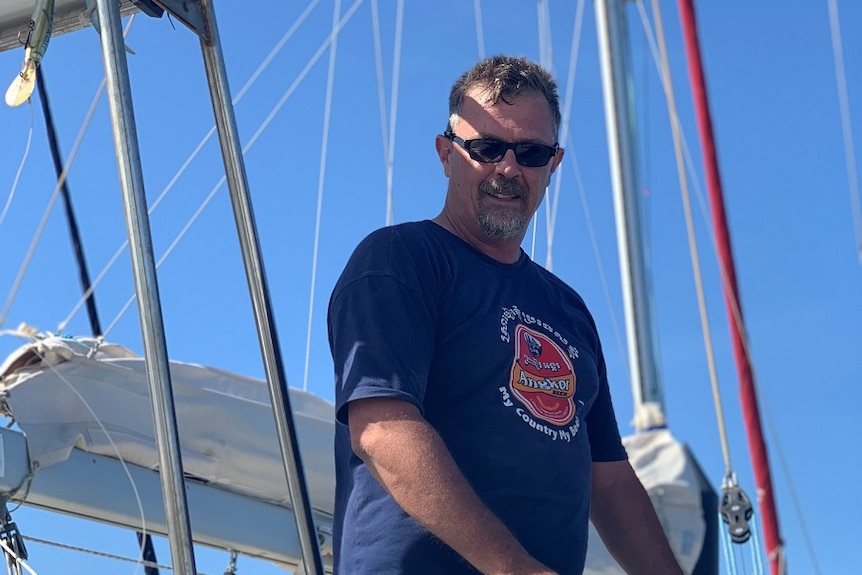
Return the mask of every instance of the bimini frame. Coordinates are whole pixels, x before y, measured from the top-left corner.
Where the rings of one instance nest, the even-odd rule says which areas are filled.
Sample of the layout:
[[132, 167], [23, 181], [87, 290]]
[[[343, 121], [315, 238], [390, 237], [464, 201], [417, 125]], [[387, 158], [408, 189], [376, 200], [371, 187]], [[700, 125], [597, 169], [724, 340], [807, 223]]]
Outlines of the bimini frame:
[[[323, 575], [324, 571], [296, 437], [295, 427], [250, 198], [245, 170], [212, 0], [96, 0], [111, 119], [126, 219], [144, 348], [161, 473], [159, 473], [165, 510], [165, 525], [170, 544], [174, 570], [181, 575], [196, 575], [193, 544], [171, 384], [166, 343], [129, 78], [120, 17], [141, 8], [149, 12], [162, 8], [198, 35], [200, 42], [255, 319], [297, 533], [302, 563], [309, 575]], [[55, 33], [62, 33], [89, 25], [84, 0], [56, 0], [58, 23]], [[2, 8], [7, 17], [0, 25], [1, 49], [10, 47], [10, 28], [25, 22], [22, 10], [32, 11], [32, 3], [18, 1]], [[48, 497], [40, 505], [54, 508]], [[16, 438], [8, 437], [9, 446], [17, 445]]]

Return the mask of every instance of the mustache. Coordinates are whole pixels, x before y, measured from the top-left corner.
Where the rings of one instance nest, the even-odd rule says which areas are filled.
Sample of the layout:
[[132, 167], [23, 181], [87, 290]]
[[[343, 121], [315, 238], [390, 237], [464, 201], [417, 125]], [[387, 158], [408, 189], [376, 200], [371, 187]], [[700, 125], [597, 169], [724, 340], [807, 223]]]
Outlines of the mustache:
[[506, 178], [502, 176], [498, 176], [491, 180], [483, 182], [480, 186], [480, 191], [484, 193], [499, 193], [509, 195], [515, 195], [522, 197], [527, 195], [527, 188], [523, 183], [516, 179], [512, 178]]

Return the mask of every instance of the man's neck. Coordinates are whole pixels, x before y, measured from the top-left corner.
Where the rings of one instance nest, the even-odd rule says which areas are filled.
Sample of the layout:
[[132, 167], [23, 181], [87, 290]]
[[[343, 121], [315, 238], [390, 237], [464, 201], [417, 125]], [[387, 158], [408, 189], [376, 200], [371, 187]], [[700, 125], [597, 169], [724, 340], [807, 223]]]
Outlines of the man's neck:
[[504, 264], [513, 264], [519, 260], [521, 251], [520, 247], [523, 237], [514, 237], [506, 240], [476, 237], [460, 227], [449, 216], [445, 209], [436, 217], [432, 221], [469, 244], [482, 253]]

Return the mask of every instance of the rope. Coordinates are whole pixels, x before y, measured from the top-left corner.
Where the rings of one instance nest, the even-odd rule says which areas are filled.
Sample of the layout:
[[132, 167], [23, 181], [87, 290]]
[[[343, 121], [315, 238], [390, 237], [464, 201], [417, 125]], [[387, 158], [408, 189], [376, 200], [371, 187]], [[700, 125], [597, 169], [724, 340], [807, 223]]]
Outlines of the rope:
[[[733, 552], [732, 543], [730, 539], [730, 535], [726, 529], [719, 529], [722, 550], [729, 575], [737, 575], [737, 567]], [[719, 514], [719, 522], [720, 524], [723, 520]]]
[[[702, 279], [699, 253], [696, 240], [689, 193], [683, 157], [679, 123], [674, 96], [661, 15], [660, 8], [657, 0], [652, 1], [661, 61], [661, 77], [670, 116], [678, 175], [684, 211], [690, 255], [696, 290], [703, 337], [721, 445], [725, 466], [725, 477], [732, 475], [732, 467], [729, 446], [716, 366]], [[646, 18], [645, 10], [642, 0], [637, 3], [646, 34], [652, 43], [651, 29]]]
[[858, 183], [852, 132], [847, 84], [845, 74], [838, 7], [836, 0], [827, 0], [829, 13], [833, 52], [839, 101], [846, 162], [853, 214], [853, 219], [857, 245], [857, 254], [862, 264], [862, 208]]
[[[749, 524], [751, 535], [751, 539], [752, 543], [751, 548], [751, 557], [753, 568], [755, 575], [763, 575], [764, 571], [764, 567], [763, 560], [759, 552], [760, 547], [760, 542], [758, 534], [757, 523], [757, 515], [753, 514]], [[779, 570], [779, 573], [783, 573], [783, 570]]]
[[[574, 83], [576, 74], [583, 19], [584, 0], [579, 0], [576, 11], [570, 54], [569, 64], [566, 87], [566, 94], [562, 114], [562, 121], [560, 141], [564, 142], [568, 141], [569, 125], [573, 100]], [[546, 205], [546, 215], [549, 215], [547, 227], [547, 241], [546, 268], [551, 272], [553, 265], [553, 242], [555, 237], [556, 223], [558, 211], [563, 171], [558, 169], [555, 179], [553, 194], [549, 194], [548, 201]]]
[[474, 0], [474, 17], [478, 50], [478, 55], [480, 60], [484, 60], [485, 58], [484, 36], [483, 31], [481, 11], [481, 0]]
[[[337, 49], [337, 35], [333, 35], [333, 39], [330, 48], [330, 53], [325, 100], [321, 150], [320, 157], [317, 201], [313, 245], [312, 264], [307, 331], [303, 380], [303, 390], [307, 392], [310, 360], [312, 329], [319, 247], [319, 243], [324, 192], [324, 186], [332, 103], [332, 95], [334, 86], [335, 68]], [[332, 27], [334, 32], [337, 28], [341, 4], [340, 0], [334, 1]]]
[[[277, 43], [233, 99], [232, 104], [237, 105], [262, 73], [309, 15], [320, 0], [312, 0], [303, 12]], [[115, 252], [65, 319], [58, 325], [57, 332], [63, 332], [68, 324], [83, 306], [91, 294], [109, 272], [128, 246], [128, 239], [126, 239]], [[149, 208], [147, 214], [152, 215], [193, 161], [216, 132], [216, 126], [213, 125], [175, 174]]]
[[18, 168], [8, 197], [3, 209], [2, 213], [0, 213], [0, 226], [3, 223], [13, 200], [21, 174], [28, 158], [31, 146], [33, 131], [34, 133], [34, 110], [31, 102], [30, 107], [30, 123], [24, 153]]
[[[356, 0], [338, 23], [338, 27], [327, 37], [294, 81], [282, 96], [243, 148], [241, 155], [245, 156], [258, 140], [293, 93], [301, 83], [332, 41], [334, 37], [354, 14], [363, 0]], [[222, 176], [218, 181], [204, 200], [158, 261], [155, 267], [159, 268], [175, 248], [214, 197], [217, 192], [226, 181], [226, 176]], [[132, 295], [105, 331], [106, 337], [135, 301], [136, 295]]]

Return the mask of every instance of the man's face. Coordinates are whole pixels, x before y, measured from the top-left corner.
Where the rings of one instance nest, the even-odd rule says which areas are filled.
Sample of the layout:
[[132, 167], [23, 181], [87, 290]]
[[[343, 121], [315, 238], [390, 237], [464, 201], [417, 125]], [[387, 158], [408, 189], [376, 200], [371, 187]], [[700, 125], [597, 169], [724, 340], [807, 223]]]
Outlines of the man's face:
[[[446, 203], [446, 210], [456, 228], [473, 244], [498, 244], [502, 242], [514, 242], [519, 245], [525, 234], [527, 225], [540, 204], [551, 176], [562, 157], [562, 149], [543, 167], [526, 167], [517, 163], [513, 149], [507, 150], [503, 158], [495, 163], [483, 163], [472, 159], [463, 147], [441, 136], [437, 140], [437, 150], [449, 181]], [[556, 141], [553, 120], [549, 104], [541, 95], [523, 95], [505, 102], [501, 99], [494, 105], [487, 101], [481, 88], [473, 88], [467, 94], [460, 117], [452, 127], [452, 131], [462, 139], [492, 138], [506, 142], [529, 142], [552, 146]]]

